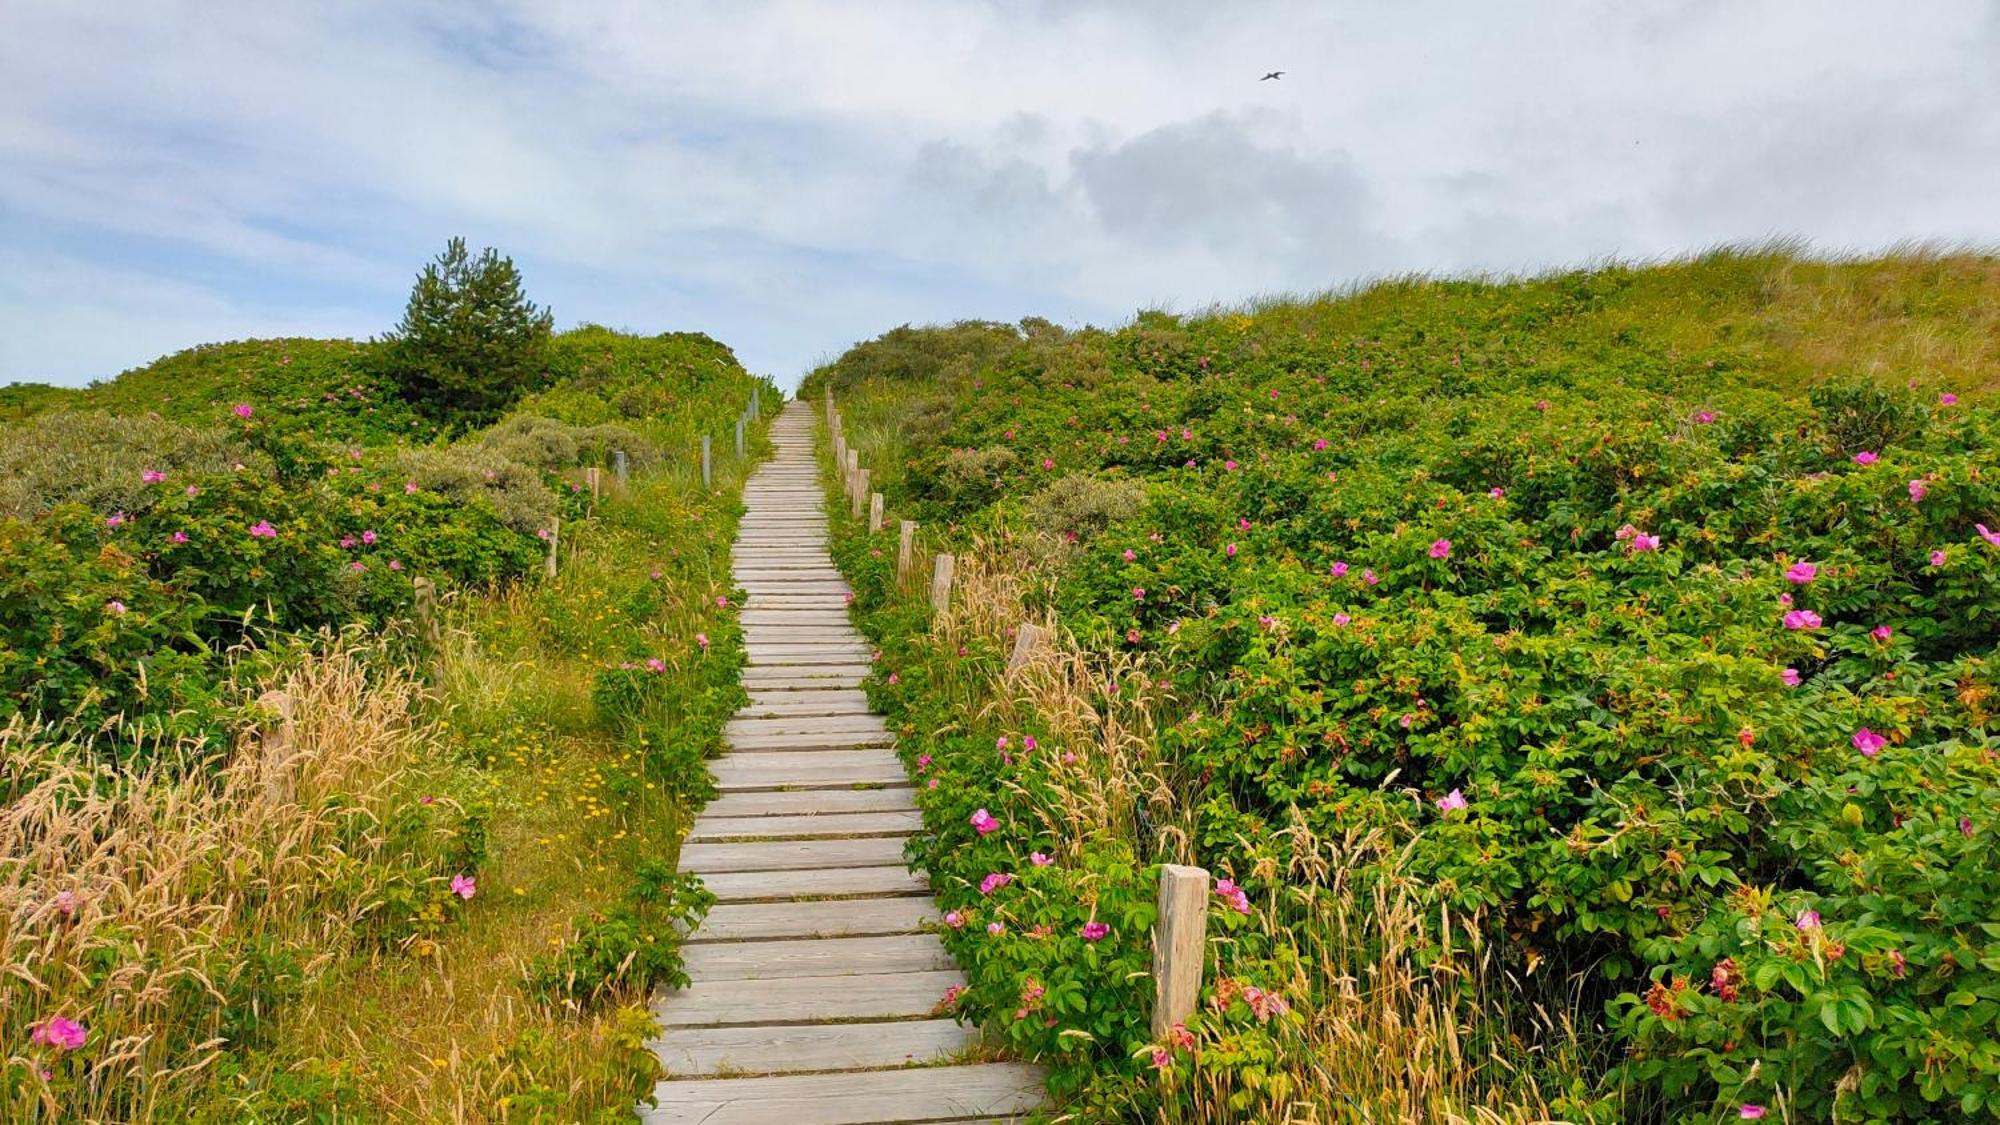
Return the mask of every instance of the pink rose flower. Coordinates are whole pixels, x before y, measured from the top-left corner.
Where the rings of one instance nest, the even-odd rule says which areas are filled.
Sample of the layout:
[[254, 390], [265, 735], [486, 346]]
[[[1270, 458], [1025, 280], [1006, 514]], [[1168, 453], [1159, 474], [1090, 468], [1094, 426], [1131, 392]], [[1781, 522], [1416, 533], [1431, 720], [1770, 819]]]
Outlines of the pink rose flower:
[[450, 883], [450, 889], [452, 893], [465, 900], [471, 899], [476, 894], [476, 881], [474, 877], [461, 873], [454, 876]]

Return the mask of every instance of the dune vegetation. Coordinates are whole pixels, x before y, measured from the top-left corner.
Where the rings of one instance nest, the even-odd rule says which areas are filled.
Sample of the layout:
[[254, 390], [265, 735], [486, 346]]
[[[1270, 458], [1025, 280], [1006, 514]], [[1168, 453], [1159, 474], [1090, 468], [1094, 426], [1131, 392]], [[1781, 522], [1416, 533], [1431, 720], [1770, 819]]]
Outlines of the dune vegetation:
[[[836, 551], [881, 653], [870, 688], [918, 782], [928, 830], [914, 846], [948, 912], [942, 934], [972, 980], [949, 1004], [1054, 1071], [1051, 1085], [1077, 1119], [1188, 1121], [1925, 1121], [2000, 1113], [2000, 757], [1992, 728], [2000, 662], [2000, 259], [1949, 252], [1819, 261], [1778, 246], [1516, 279], [1390, 281], [1347, 292], [1072, 331], [1041, 321], [898, 328], [811, 373], [801, 397], [832, 396], [893, 517], [881, 533], [841, 518]], [[1160, 862], [1200, 863], [1214, 875], [1207, 982], [1194, 1018], [1159, 1038], [1149, 1031], [1148, 935]], [[956, 553], [952, 606], [933, 615], [927, 590], [931, 551]], [[920, 574], [897, 577], [897, 518], [919, 521]], [[1022, 669], [1005, 671], [1022, 624], [1054, 637]]]
[[381, 344], [310, 340], [249, 341], [195, 348], [82, 391], [10, 390], [0, 451], [0, 979], [0, 1116], [10, 1121], [626, 1120], [657, 1078], [646, 997], [679, 976], [678, 929], [706, 909], [705, 892], [673, 873], [678, 826], [741, 692], [727, 556], [746, 459], [719, 449], [713, 486], [700, 480], [699, 437], [726, 434], [756, 389], [770, 407], [780, 396], [702, 335], [639, 336], [590, 327], [553, 335], [541, 327], [490, 425], [408, 396]]

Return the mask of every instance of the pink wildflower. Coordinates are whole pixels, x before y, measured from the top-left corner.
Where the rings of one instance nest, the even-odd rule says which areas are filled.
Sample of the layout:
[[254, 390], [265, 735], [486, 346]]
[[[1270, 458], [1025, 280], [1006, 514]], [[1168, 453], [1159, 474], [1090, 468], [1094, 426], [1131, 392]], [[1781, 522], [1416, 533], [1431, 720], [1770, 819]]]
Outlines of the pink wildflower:
[[954, 910], [946, 913], [943, 918], [943, 922], [949, 927], [955, 929], [962, 928], [965, 923], [965, 917], [958, 911]]
[[648, 659], [645, 663], [646, 668], [651, 672], [656, 673], [664, 673], [666, 666], [662, 658], [655, 657]]
[[999, 936], [1005, 932], [1005, 926], [1000, 922], [996, 920], [988, 923], [987, 928], [987, 933], [991, 936]]
[[1146, 590], [1142, 587], [1134, 587], [1132, 591], [1132, 596], [1135, 601], [1143, 601], [1146, 595]]
[[1947, 556], [1945, 551], [1941, 549], [1933, 549], [1929, 555], [1929, 565], [1932, 567], [1942, 567], [1946, 565], [1947, 560]]
[[365, 530], [361, 537], [362, 543], [372, 545], [377, 541], [377, 534], [372, 530]]
[[402, 571], [403, 565], [399, 559], [392, 559], [387, 564], [389, 569], [393, 571]]
[[1055, 462], [1051, 459], [1045, 458], [1042, 463], [1042, 468], [1045, 470], [1052, 470], [1055, 466]]
[[1347, 563], [1343, 561], [1336, 561], [1330, 565], [1330, 573], [1332, 577], [1339, 578], [1343, 577], [1348, 573], [1349, 567]]
[[1879, 642], [1886, 642], [1890, 640], [1893, 634], [1892, 627], [1885, 625], [1879, 625], [1870, 632], [1870, 637]]
[[1505, 489], [1501, 487], [1495, 486], [1488, 491], [1489, 498], [1498, 499], [1505, 497]]
[[1787, 686], [1794, 687], [1798, 686], [1801, 682], [1801, 676], [1797, 669], [1792, 667], [1786, 667], [1781, 674], [1781, 679]]
[[1122, 556], [1123, 561], [1130, 563], [1136, 561], [1136, 554], [1133, 550], [1128, 548], [1123, 551]]
[[1365, 569], [1363, 575], [1363, 580], [1365, 584], [1372, 587], [1378, 584], [1380, 579], [1372, 569]]
[[1657, 536], [1641, 532], [1635, 535], [1629, 545], [1628, 550], [1633, 553], [1640, 553], [1657, 551], [1660, 541]]
[[1315, 440], [1312, 444], [1312, 449], [1316, 451], [1322, 451], [1329, 447], [1326, 439], [1321, 438]]
[[1440, 538], [1433, 543], [1429, 549], [1429, 557], [1436, 559], [1445, 559], [1450, 557], [1453, 543], [1448, 539]]
[[1907, 482], [1908, 494], [1912, 502], [1920, 502], [1926, 497], [1928, 489], [1926, 482], [1920, 479], [1913, 479]]
[[419, 491], [419, 487], [415, 481], [406, 481], [404, 487], [405, 494], [414, 494]]
[[1032, 853], [1029, 857], [1032, 865], [1036, 867], [1045, 867], [1053, 864], [1054, 860], [1044, 853], [1037, 851]]
[[249, 533], [252, 537], [263, 538], [277, 538], [277, 530], [267, 521], [261, 520], [249, 528]]
[[984, 895], [989, 895], [995, 891], [1008, 885], [1013, 882], [1015, 878], [1012, 874], [995, 872], [985, 876], [979, 885], [980, 892]]
[[1808, 909], [1801, 912], [1795, 919], [1795, 926], [1798, 930], [1805, 931], [1819, 930], [1822, 925], [1821, 915], [1815, 910]]
[[162, 471], [151, 469], [142, 471], [141, 478], [143, 483], [152, 484], [164, 482], [166, 479], [166, 474]]
[[2000, 548], [2000, 534], [1989, 530], [1985, 524], [1976, 524], [1975, 529], [1982, 539], [1995, 546]]
[[1698, 424], [1711, 424], [1715, 421], [1717, 416], [1715, 411], [1704, 409], [1697, 412], [1694, 416], [1694, 421]]
[[706, 651], [710, 646], [710, 640], [705, 633], [699, 632], [695, 634], [695, 640], [700, 649]]
[[476, 878], [462, 873], [453, 876], [450, 885], [451, 892], [464, 900], [470, 900], [476, 894]]
[[1468, 808], [1468, 803], [1461, 790], [1456, 788], [1445, 796], [1436, 800], [1437, 807], [1441, 810], [1447, 812], [1462, 810]]
[[250, 404], [244, 403], [238, 403], [233, 408], [233, 413], [238, 417], [244, 419], [248, 419], [253, 416], [254, 411]]
[[128, 517], [123, 511], [118, 511], [106, 518], [105, 525], [109, 528], [116, 528], [128, 522]]
[[1340, 627], [1345, 627], [1352, 621], [1351, 616], [1344, 612], [1338, 612], [1331, 618], [1334, 625]]
[[1784, 627], [1791, 630], [1808, 630], [1818, 628], [1822, 622], [1818, 614], [1812, 611], [1795, 609], [1785, 614], [1783, 620]]
[[1887, 739], [1882, 735], [1864, 726], [1854, 734], [1851, 741], [1855, 748], [1867, 757], [1875, 757], [1887, 744]]
[[1109, 934], [1110, 928], [1107, 923], [1093, 921], [1084, 924], [1079, 931], [1080, 935], [1085, 941], [1094, 943], [1101, 940]]
[[1225, 550], [1225, 555], [1232, 558], [1237, 555], [1238, 551], [1237, 543], [1231, 542], [1226, 545]]
[[1784, 577], [1793, 584], [1802, 585], [1812, 582], [1817, 577], [1818, 569], [1816, 565], [1805, 561], [1796, 562], [1784, 572]]
[[1949, 406], [1958, 404], [1958, 396], [1954, 393], [1946, 392], [1940, 395], [1939, 401], [1941, 405]]
[[67, 1051], [81, 1048], [86, 1042], [87, 1032], [81, 1024], [65, 1017], [52, 1017], [33, 1026], [31, 1042]]
[[175, 544], [184, 544], [189, 542], [189, 538], [185, 531], [178, 531], [178, 530], [169, 535], [169, 542]]
[[1238, 463], [1233, 460], [1226, 459], [1224, 463], [1225, 470], [1232, 472], [1238, 470]]
[[969, 819], [969, 823], [975, 828], [982, 837], [1001, 828], [1000, 822], [991, 815], [988, 810], [982, 807], [975, 811]]
[[1743, 1120], [1758, 1120], [1764, 1118], [1767, 1108], [1762, 1105], [1753, 1103], [1744, 1103], [1739, 1108], [1739, 1118]]
[[1868, 451], [1864, 450], [1853, 455], [1852, 460], [1855, 464], [1864, 466], [1872, 464], [1879, 460], [1879, 455], [1872, 451]]
[[1247, 916], [1251, 911], [1247, 893], [1229, 878], [1217, 879], [1213, 893], [1227, 901], [1239, 914]]

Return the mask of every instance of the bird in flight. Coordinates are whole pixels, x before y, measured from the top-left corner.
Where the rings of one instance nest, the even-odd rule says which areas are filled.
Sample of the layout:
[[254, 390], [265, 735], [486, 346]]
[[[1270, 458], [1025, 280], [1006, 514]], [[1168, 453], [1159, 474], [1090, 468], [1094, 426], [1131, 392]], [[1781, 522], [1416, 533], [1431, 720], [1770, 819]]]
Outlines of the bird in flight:
[[1263, 76], [1259, 81], [1267, 81], [1281, 79], [1285, 72], [1283, 71], [1272, 71]]

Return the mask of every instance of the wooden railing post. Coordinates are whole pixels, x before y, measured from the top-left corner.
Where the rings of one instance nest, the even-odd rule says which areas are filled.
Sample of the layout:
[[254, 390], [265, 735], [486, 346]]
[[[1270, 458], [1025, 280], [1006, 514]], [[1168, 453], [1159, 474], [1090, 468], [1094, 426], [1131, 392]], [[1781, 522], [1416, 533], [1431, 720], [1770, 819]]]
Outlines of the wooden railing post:
[[1205, 955], [1205, 930], [1210, 874], [1202, 868], [1166, 863], [1160, 869], [1156, 924], [1153, 935], [1153, 974], [1155, 981], [1155, 998], [1151, 1024], [1153, 1036], [1162, 1037], [1176, 1024], [1184, 1023], [1193, 1011], [1201, 985]]
[[701, 439], [700, 451], [702, 484], [705, 489], [712, 487], [712, 472], [711, 439], [708, 435], [704, 435]]
[[1005, 676], [1011, 677], [1032, 658], [1044, 639], [1044, 630], [1039, 626], [1024, 622], [1017, 627], [1014, 646], [1005, 669]]
[[600, 499], [601, 493], [601, 470], [595, 466], [586, 467], [585, 473], [587, 484], [594, 502]]
[[437, 601], [435, 584], [429, 577], [418, 576], [413, 581], [413, 607], [419, 627], [427, 642], [434, 647], [440, 642], [440, 627], [437, 618]]
[[869, 500], [868, 531], [872, 534], [881, 530], [884, 525], [884, 498], [880, 492], [871, 492]]
[[627, 453], [623, 450], [616, 450], [613, 455], [613, 466], [614, 476], [618, 486], [622, 491], [629, 483], [629, 462]]
[[869, 489], [870, 470], [864, 469], [857, 469], [854, 475], [851, 515], [855, 518], [860, 518], [863, 514], [864, 506]]
[[545, 573], [547, 577], [554, 578], [557, 573], [557, 557], [560, 529], [560, 517], [552, 517], [552, 522], [549, 532], [547, 553], [545, 563]]
[[740, 459], [745, 455], [745, 420], [740, 418], [736, 421], [734, 432], [736, 456]]
[[262, 733], [263, 753], [260, 757], [260, 772], [267, 802], [275, 806], [289, 802], [295, 797], [295, 780], [288, 764], [296, 749], [294, 742], [296, 735], [293, 698], [282, 690], [270, 690], [259, 696], [258, 705], [271, 711], [277, 716], [276, 725]]
[[931, 598], [934, 611], [941, 614], [949, 608], [955, 565], [954, 556], [948, 553], [940, 553], [935, 558], [931, 589]]
[[915, 521], [903, 520], [900, 524], [897, 563], [897, 577], [899, 583], [907, 582], [914, 566], [914, 540], [918, 525]]

